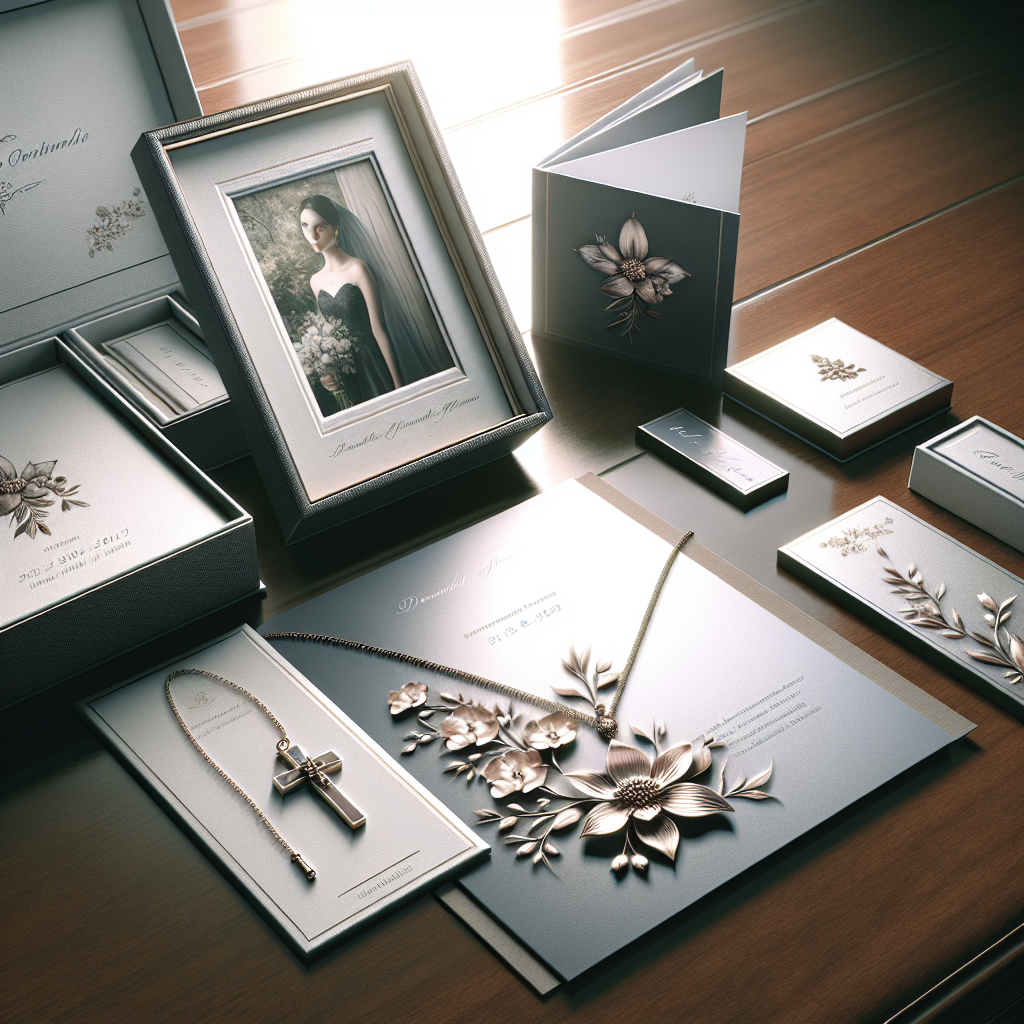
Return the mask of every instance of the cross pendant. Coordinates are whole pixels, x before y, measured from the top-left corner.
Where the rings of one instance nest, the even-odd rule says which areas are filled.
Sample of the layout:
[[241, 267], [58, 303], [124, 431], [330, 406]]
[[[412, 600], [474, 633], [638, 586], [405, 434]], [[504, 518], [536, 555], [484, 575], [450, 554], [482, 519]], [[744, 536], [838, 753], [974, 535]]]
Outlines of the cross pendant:
[[286, 749], [278, 749], [278, 757], [290, 769], [273, 778], [274, 786], [281, 795], [286, 795], [308, 783], [311, 787], [345, 822], [353, 830], [365, 824], [365, 815], [327, 776], [341, 771], [343, 761], [334, 751], [328, 751], [314, 758], [307, 757], [298, 746], [293, 743]]

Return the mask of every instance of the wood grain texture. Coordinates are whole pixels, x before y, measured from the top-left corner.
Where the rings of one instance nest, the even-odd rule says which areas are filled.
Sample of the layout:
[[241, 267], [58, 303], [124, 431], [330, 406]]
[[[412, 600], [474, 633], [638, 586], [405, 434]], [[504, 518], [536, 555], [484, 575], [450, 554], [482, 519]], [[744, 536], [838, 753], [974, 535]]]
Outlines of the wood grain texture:
[[[181, 631], [4, 712], [9, 764], [0, 783], [2, 1016], [5, 1022], [350, 1020], [376, 1022], [568, 1021], [883, 1022], [1003, 935], [1023, 918], [1024, 727], [964, 686], [775, 567], [777, 546], [880, 492], [1021, 576], [1022, 555], [905, 488], [912, 448], [940, 426], [912, 430], [842, 466], [748, 410], [666, 375], [540, 340], [529, 343], [556, 417], [516, 453], [316, 539], [285, 548], [252, 459], [221, 468], [215, 478], [255, 516], [266, 617], [575, 475], [616, 466], [605, 478], [918, 685], [979, 725], [971, 737], [890, 784], [720, 890], [630, 950], [580, 989], [538, 1001], [459, 921], [428, 897], [387, 919], [308, 969], [299, 964], [243, 899], [74, 715], [69, 703], [228, 628], [222, 620]], [[365, 68], [363, 57], [409, 41], [423, 78], [521, 324], [529, 307], [528, 167], [547, 150], [692, 54], [706, 70], [726, 65], [725, 113], [750, 110], [736, 297], [729, 361], [744, 358], [834, 315], [955, 381], [953, 415], [980, 414], [1024, 435], [1024, 316], [1019, 5], [822, 0], [557, 0], [522, 3], [377, 4], [395, 37], [361, 37], [367, 5], [296, 0], [173, 0], [184, 43], [207, 112]], [[683, 404], [791, 472], [789, 493], [745, 515], [633, 445], [633, 427]]]

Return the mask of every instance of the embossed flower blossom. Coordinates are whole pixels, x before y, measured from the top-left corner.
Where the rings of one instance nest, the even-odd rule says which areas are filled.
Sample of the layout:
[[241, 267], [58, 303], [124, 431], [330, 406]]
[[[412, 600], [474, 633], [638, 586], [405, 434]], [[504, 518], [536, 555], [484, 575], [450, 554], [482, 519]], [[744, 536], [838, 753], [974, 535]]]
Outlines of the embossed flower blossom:
[[490, 742], [498, 735], [499, 725], [495, 715], [479, 704], [460, 704], [441, 725], [441, 732], [446, 738], [446, 745], [449, 750], [456, 750], [471, 746], [478, 746]]
[[491, 795], [496, 799], [505, 797], [514, 792], [527, 793], [543, 785], [546, 779], [548, 768], [536, 750], [523, 751], [512, 750], [490, 761], [482, 771], [483, 776], [491, 784]]
[[537, 721], [532, 719], [523, 727], [522, 734], [524, 742], [536, 750], [555, 749], [573, 742], [577, 734], [577, 726], [575, 721], [563, 712], [555, 712]]
[[426, 685], [418, 682], [408, 682], [398, 690], [389, 692], [388, 703], [392, 716], [397, 715], [411, 708], [418, 707], [426, 703], [428, 689]]
[[590, 810], [579, 837], [611, 834], [628, 826], [643, 843], [674, 859], [680, 838], [679, 828], [669, 815], [684, 817], [699, 817], [733, 810], [722, 795], [703, 785], [686, 781], [710, 768], [712, 757], [701, 739], [692, 744], [679, 744], [664, 751], [653, 761], [639, 749], [615, 740], [609, 744], [606, 760], [607, 774], [582, 772], [566, 773], [565, 777], [583, 794], [602, 800]]
[[24, 533], [34, 538], [37, 531], [47, 534], [51, 532], [43, 521], [48, 515], [45, 508], [54, 504], [54, 499], [47, 496], [49, 492], [61, 498], [61, 511], [67, 511], [73, 506], [87, 507], [87, 503], [71, 498], [77, 492], [79, 484], [68, 489], [66, 477], [61, 476], [51, 477], [56, 461], [27, 464], [20, 474], [16, 472], [13, 463], [0, 456], [0, 515], [11, 515], [17, 525], [14, 536]]
[[599, 290], [615, 299], [605, 310], [615, 310], [621, 315], [608, 326], [625, 326], [620, 335], [628, 335], [632, 344], [634, 330], [638, 330], [641, 318], [654, 319], [659, 315], [649, 307], [660, 302], [673, 293], [670, 286], [691, 275], [669, 257], [648, 257], [649, 245], [645, 230], [633, 214], [623, 225], [620, 232], [618, 249], [599, 234], [596, 245], [585, 245], [576, 250], [589, 266], [606, 275], [607, 279], [599, 285]]

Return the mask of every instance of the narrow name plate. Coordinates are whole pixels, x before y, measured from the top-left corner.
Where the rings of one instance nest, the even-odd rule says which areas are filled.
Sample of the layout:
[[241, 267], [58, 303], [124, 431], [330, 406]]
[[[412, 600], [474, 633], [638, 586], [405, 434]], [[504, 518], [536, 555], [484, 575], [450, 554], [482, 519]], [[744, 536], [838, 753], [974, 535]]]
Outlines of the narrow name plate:
[[789, 473], [732, 438], [727, 434], [684, 409], [678, 409], [646, 424], [637, 427], [635, 439], [638, 444], [699, 481], [745, 511], [766, 500], [787, 490]]

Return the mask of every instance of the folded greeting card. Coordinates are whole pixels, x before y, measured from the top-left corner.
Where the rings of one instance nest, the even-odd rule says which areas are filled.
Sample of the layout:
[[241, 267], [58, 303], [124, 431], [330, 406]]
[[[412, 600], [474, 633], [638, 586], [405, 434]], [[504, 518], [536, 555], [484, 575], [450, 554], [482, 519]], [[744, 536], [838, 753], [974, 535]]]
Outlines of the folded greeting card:
[[720, 388], [726, 362], [739, 220], [739, 200], [747, 113], [720, 118], [723, 70], [704, 76], [691, 59], [566, 142], [533, 169], [533, 334], [671, 372]]

